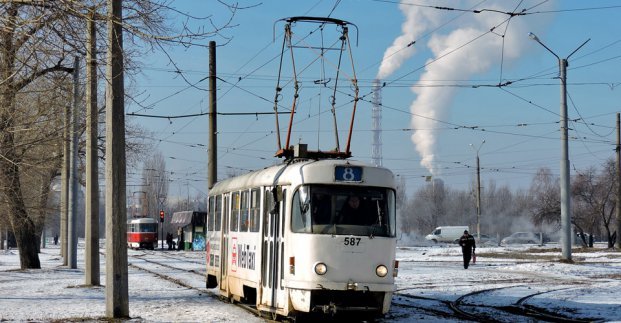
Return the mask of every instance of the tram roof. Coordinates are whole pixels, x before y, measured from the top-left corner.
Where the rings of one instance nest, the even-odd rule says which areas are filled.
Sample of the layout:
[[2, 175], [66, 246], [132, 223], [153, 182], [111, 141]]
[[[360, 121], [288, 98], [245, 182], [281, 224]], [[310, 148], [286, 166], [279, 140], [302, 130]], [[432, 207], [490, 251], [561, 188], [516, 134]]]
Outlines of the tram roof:
[[129, 223], [138, 223], [142, 224], [147, 223], [157, 223], [157, 220], [147, 216], [148, 217], [138, 217], [128, 218], [127, 221]]
[[395, 183], [394, 176], [391, 171], [383, 167], [379, 167], [358, 161], [338, 159], [325, 159], [319, 160], [297, 159], [292, 162], [288, 162], [275, 165], [234, 177], [228, 178], [218, 182], [209, 191], [210, 195], [218, 194], [241, 189], [253, 187], [268, 186], [310, 183], [335, 183], [334, 178], [334, 170], [335, 166], [347, 166], [345, 165], [364, 167], [366, 180], [361, 183], [356, 183], [353, 185], [367, 185], [389, 187], [395, 188]]

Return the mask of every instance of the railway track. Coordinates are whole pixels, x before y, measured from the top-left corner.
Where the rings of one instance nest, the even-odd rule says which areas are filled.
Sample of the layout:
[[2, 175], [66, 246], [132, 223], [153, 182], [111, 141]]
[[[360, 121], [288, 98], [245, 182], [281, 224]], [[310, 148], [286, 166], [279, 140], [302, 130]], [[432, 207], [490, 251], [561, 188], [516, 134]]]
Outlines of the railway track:
[[[536, 287], [529, 285], [520, 284], [518, 285], [484, 289], [464, 294], [453, 301], [419, 296], [403, 293], [407, 288], [395, 294], [392, 305], [396, 307], [415, 309], [421, 313], [435, 316], [440, 319], [453, 319], [477, 322], [494, 322], [498, 323], [531, 321], [552, 322], [571, 322], [575, 323], [588, 322], [598, 322], [603, 320], [595, 318], [576, 319], [527, 304], [528, 299], [547, 293], [570, 289], [574, 287], [559, 288], [550, 290], [540, 290], [532, 292]], [[512, 297], [501, 297], [502, 293], [515, 288], [520, 288], [530, 293], [516, 300]], [[496, 294], [493, 298], [501, 300], [494, 304], [482, 303], [476, 300], [482, 298], [490, 299], [489, 293]], [[512, 294], [516, 293], [514, 289]]]
[[[194, 258], [188, 258], [186, 253], [181, 254], [177, 252], [173, 251], [169, 251], [153, 250], [155, 251], [149, 250], [140, 250], [146, 255], [157, 255], [161, 257], [193, 264], [197, 264], [201, 266], [201, 267], [205, 267], [205, 261], [204, 257]], [[204, 256], [204, 252], [200, 254]]]
[[[539, 307], [529, 304], [534, 298], [543, 296], [547, 293], [560, 292], [566, 290], [578, 289], [584, 282], [576, 281], [559, 285], [555, 288], [541, 287], [541, 277], [525, 276], [512, 278], [503, 276], [483, 282], [465, 281], [460, 284], [450, 286], [441, 282], [413, 281], [409, 286], [401, 288], [394, 294], [392, 304], [393, 309], [380, 322], [387, 322], [403, 320], [435, 320], [485, 322], [529, 322], [533, 321], [552, 322], [594, 322], [603, 321], [599, 318], [580, 318], [570, 317], [571, 309], [553, 312], [549, 309]], [[265, 313], [261, 313], [253, 306], [223, 298], [215, 292], [205, 287], [205, 268], [199, 259], [191, 255], [163, 253], [155, 251], [134, 251], [130, 256], [131, 267], [144, 271], [182, 287], [194, 290], [202, 296], [213, 298], [231, 304], [248, 312], [266, 322], [293, 321], [287, 318], [274, 318]], [[475, 291], [471, 291], [476, 284], [481, 284], [481, 288]], [[451, 296], [446, 290], [456, 291], [457, 295]], [[436, 293], [447, 296], [436, 297]]]
[[[242, 303], [234, 302], [219, 295], [204, 287], [205, 281], [205, 269], [203, 265], [203, 271], [198, 271], [195, 269], [182, 268], [177, 265], [185, 263], [205, 265], [187, 258], [176, 257], [158, 253], [158, 257], [177, 260], [176, 262], [177, 266], [164, 262], [148, 259], [147, 256], [152, 255], [154, 251], [144, 251], [130, 256], [130, 258], [141, 261], [149, 265], [140, 264], [140, 262], [134, 261], [129, 264], [130, 267], [149, 273], [161, 279], [165, 280], [182, 287], [197, 291], [200, 296], [210, 297], [219, 301], [225, 302], [242, 309], [267, 322], [282, 322], [267, 317], [262, 313], [257, 310], [255, 306]], [[188, 279], [179, 278], [187, 274], [201, 276], [202, 288], [195, 283], [188, 282]], [[161, 271], [153, 268], [154, 266], [157, 268], [161, 267], [169, 269], [166, 274]], [[196, 281], [194, 278], [190, 281]]]

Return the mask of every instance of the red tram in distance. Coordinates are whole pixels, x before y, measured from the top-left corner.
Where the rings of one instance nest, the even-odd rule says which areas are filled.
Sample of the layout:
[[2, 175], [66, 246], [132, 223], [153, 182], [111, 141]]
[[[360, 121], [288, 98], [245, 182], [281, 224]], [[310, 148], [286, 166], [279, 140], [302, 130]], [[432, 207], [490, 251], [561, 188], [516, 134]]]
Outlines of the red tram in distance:
[[141, 218], [136, 218], [130, 219], [127, 223], [127, 240], [128, 248], [136, 249], [143, 248], [152, 250], [156, 248], [158, 242], [157, 235], [158, 223], [155, 219], [148, 217], [143, 217]]

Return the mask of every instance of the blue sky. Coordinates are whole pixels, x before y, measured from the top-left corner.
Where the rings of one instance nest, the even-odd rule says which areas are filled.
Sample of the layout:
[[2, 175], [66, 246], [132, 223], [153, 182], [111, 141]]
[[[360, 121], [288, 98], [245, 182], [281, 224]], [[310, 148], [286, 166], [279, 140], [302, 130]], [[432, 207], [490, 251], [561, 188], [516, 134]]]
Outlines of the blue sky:
[[[571, 175], [592, 166], [599, 167], [609, 158], [614, 158], [616, 113], [621, 110], [621, 35], [621, 3], [613, 0], [581, 1], [508, 1], [402, 1], [345, 0], [339, 1], [276, 1], [241, 1], [240, 5], [255, 6], [237, 12], [233, 20], [238, 26], [222, 33], [233, 38], [225, 45], [217, 48], [218, 94], [218, 112], [273, 112], [284, 24], [279, 19], [296, 16], [328, 16], [354, 23], [349, 31], [356, 76], [363, 99], [358, 103], [351, 148], [353, 159], [371, 162], [372, 127], [370, 85], [379, 74], [386, 85], [382, 90], [382, 149], [383, 165], [405, 180], [409, 195], [426, 183], [426, 175], [441, 179], [450, 187], [464, 189], [472, 188], [475, 178], [475, 148], [479, 148], [483, 187], [491, 180], [515, 190], [528, 188], [535, 173], [540, 167], [548, 167], [558, 176], [560, 161], [559, 103], [560, 95], [557, 58], [527, 36], [532, 31], [560, 57], [565, 57], [587, 40], [591, 40], [570, 58], [567, 79]], [[207, 193], [207, 116], [171, 119], [137, 117], [129, 115], [128, 119], [152, 131], [156, 149], [164, 155], [171, 175], [170, 196], [194, 196]], [[300, 84], [300, 95], [291, 140], [308, 144], [310, 149], [330, 150], [335, 147], [330, 109], [331, 91], [314, 84], [313, 80], [330, 79], [328, 86], [334, 83], [336, 59], [326, 54], [324, 64], [316, 62], [317, 50], [296, 47], [294, 51]], [[273, 155], [277, 152], [274, 115], [222, 116], [218, 119], [218, 178], [261, 168], [281, 161]], [[133, 89], [150, 109], [144, 109], [126, 100], [128, 113], [175, 116], [208, 112], [208, 92], [187, 86], [160, 55], [144, 57], [142, 74], [133, 82]], [[351, 108], [348, 76], [353, 75], [347, 52], [344, 56], [336, 99], [340, 145], [344, 151]], [[173, 50], [179, 68], [192, 83], [208, 76], [208, 51], [203, 48]], [[311, 33], [318, 25], [298, 23], [293, 25], [294, 41], [303, 46], [332, 43], [336, 34], [333, 26]], [[229, 15], [216, 1], [173, 1], [177, 9], [198, 16], [212, 15], [216, 23]], [[284, 143], [292, 99], [290, 90], [284, 89], [279, 103], [281, 139]], [[281, 79], [291, 79], [289, 55], [287, 51]], [[139, 175], [130, 175], [128, 184], [139, 184]], [[205, 80], [196, 86], [207, 89]], [[510, 16], [511, 11], [525, 14]]]

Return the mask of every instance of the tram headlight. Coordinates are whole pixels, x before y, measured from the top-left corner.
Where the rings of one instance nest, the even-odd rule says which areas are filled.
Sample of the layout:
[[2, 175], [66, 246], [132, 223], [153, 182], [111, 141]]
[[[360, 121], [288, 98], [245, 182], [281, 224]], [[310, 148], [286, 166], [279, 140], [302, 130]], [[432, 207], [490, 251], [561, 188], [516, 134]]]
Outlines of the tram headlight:
[[315, 264], [314, 269], [315, 273], [319, 275], [323, 275], [326, 274], [327, 270], [327, 268], [326, 264], [320, 262], [320, 263]]
[[381, 277], [385, 277], [387, 275], [388, 271], [387, 267], [383, 265], [380, 265], [376, 267], [376, 272], [377, 276]]

